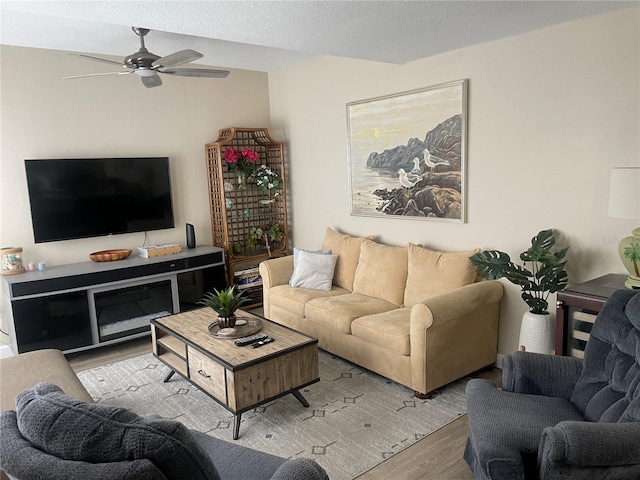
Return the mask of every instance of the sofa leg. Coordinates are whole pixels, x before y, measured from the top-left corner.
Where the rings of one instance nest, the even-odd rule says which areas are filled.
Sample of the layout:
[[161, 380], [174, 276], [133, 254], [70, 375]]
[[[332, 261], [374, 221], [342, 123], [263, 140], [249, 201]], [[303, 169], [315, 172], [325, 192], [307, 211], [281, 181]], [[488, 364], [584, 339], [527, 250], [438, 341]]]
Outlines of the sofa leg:
[[423, 393], [419, 392], [414, 390], [414, 396], [419, 399], [431, 399], [433, 395], [433, 392]]

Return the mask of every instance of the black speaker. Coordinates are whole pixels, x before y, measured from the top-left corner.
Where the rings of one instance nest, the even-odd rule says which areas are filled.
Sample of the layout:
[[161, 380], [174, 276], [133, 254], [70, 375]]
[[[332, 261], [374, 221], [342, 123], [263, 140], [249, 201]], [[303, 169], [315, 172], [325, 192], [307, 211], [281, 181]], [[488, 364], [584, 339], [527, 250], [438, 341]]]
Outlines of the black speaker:
[[195, 230], [193, 225], [188, 223], [186, 225], [186, 236], [187, 248], [191, 249], [196, 247], [196, 243]]

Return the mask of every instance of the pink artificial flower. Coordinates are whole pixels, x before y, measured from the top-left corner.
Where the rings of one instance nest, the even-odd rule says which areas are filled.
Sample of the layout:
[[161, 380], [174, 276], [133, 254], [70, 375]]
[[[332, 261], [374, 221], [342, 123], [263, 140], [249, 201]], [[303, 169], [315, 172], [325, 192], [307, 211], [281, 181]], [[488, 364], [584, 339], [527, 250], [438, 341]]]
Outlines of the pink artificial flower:
[[252, 150], [247, 147], [243, 147], [242, 151], [242, 155], [245, 159], [246, 161], [250, 163], [254, 163], [258, 161], [259, 157], [258, 153]]
[[236, 164], [240, 158], [241, 157], [241, 153], [236, 150], [232, 147], [228, 147], [225, 151], [223, 155], [224, 156], [224, 160], [229, 164], [229, 163]]
[[259, 159], [258, 153], [247, 147], [242, 147], [242, 151], [230, 146], [223, 151], [223, 157], [227, 165], [229, 171], [235, 172], [236, 171], [241, 171], [247, 174], [252, 174], [255, 168], [255, 164]]

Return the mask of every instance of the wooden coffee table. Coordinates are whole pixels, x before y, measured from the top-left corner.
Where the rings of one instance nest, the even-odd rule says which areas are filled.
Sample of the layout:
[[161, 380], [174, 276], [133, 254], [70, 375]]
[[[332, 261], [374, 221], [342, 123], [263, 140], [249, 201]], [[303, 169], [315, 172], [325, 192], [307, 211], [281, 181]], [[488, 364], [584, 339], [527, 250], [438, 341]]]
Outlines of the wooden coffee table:
[[217, 316], [209, 307], [151, 320], [153, 355], [172, 369], [165, 379], [167, 383], [175, 372], [188, 380], [234, 414], [233, 438], [238, 439], [242, 413], [281, 396], [291, 393], [306, 407], [310, 406], [298, 390], [319, 381], [318, 356], [318, 340], [255, 315], [240, 310], [236, 312], [239, 319], [248, 318], [258, 319], [263, 323], [259, 333], [267, 334], [276, 340], [257, 348], [236, 346], [233, 339], [216, 337], [209, 332], [209, 326], [216, 322]]

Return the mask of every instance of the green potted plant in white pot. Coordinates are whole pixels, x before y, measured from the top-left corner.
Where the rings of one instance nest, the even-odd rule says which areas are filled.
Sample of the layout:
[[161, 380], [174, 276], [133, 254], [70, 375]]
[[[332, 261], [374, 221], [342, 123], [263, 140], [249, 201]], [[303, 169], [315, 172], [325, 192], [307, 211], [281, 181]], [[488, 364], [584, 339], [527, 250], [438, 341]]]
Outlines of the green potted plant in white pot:
[[221, 330], [228, 328], [234, 328], [236, 323], [236, 317], [235, 313], [239, 307], [249, 300], [241, 295], [245, 292], [235, 294], [235, 285], [220, 291], [214, 288], [214, 291], [204, 294], [203, 298], [199, 303], [214, 310], [218, 315], [217, 323]]
[[555, 237], [552, 229], [541, 231], [531, 239], [531, 247], [519, 255], [524, 265], [518, 265], [512, 262], [508, 254], [497, 250], [482, 251], [471, 256], [470, 260], [480, 277], [492, 280], [503, 278], [520, 287], [522, 298], [529, 307], [529, 311], [524, 314], [520, 331], [519, 345], [528, 351], [547, 354], [554, 350], [555, 319], [548, 310], [548, 298], [551, 293], [555, 293], [566, 287], [568, 278], [565, 268], [566, 264], [565, 256], [569, 246], [552, 252], [555, 242]]

